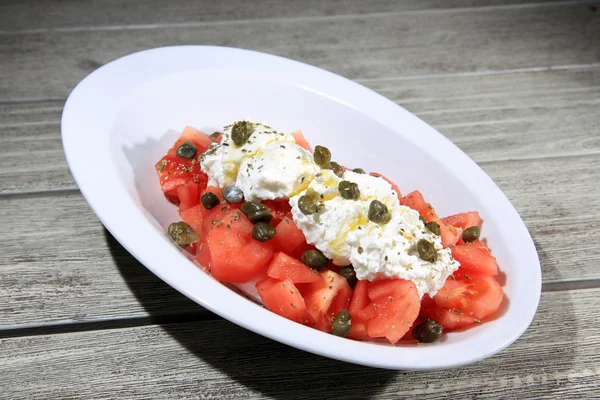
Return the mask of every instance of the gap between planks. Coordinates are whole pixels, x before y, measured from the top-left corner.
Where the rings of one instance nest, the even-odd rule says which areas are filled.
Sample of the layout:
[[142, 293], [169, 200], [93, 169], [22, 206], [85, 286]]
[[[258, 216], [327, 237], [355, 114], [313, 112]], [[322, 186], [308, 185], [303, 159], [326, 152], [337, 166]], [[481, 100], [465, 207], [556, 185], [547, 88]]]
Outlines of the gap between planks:
[[202, 308], [201, 311], [192, 312], [168, 313], [158, 313], [150, 315], [138, 315], [118, 317], [103, 318], [90, 321], [81, 322], [75, 321], [66, 321], [50, 323], [40, 323], [0, 326], [0, 340], [8, 338], [54, 334], [93, 331], [113, 329], [129, 328], [152, 325], [161, 325], [221, 319], [218, 315], [212, 313]]
[[[224, 319], [216, 314], [204, 310], [196, 312], [189, 312], [147, 315], [139, 316], [131, 316], [101, 319], [87, 322], [66, 321], [57, 323], [33, 324], [0, 327], [0, 340], [21, 337], [26, 337], [97, 331], [131, 328], [158, 325], [162, 326], [172, 324], [188, 323], [204, 321], [218, 321]], [[594, 290], [600, 288], [600, 279], [588, 280], [554, 281], [543, 284], [542, 292]]]
[[333, 15], [264, 18], [214, 21], [196, 21], [173, 23], [139, 24], [123, 25], [88, 26], [83, 26], [56, 28], [28, 29], [9, 31], [0, 30], [0, 36], [48, 33], [90, 32], [101, 31], [148, 30], [162, 28], [186, 28], [234, 25], [243, 25], [286, 22], [301, 22], [305, 21], [314, 22], [341, 21], [357, 19], [378, 18], [394, 16], [450, 14], [473, 12], [482, 12], [541, 8], [571, 6], [578, 4], [599, 4], [600, 0], [573, 0], [569, 1], [552, 1], [541, 3], [532, 3], [505, 5], [448, 8], [443, 9], [415, 10], [349, 14]]

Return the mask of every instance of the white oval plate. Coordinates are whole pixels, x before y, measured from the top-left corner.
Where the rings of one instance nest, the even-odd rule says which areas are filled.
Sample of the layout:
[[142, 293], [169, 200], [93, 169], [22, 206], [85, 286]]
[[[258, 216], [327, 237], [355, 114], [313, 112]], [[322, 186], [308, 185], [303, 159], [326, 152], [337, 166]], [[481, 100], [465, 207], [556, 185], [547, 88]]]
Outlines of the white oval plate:
[[[306, 351], [349, 362], [390, 369], [425, 369], [453, 367], [483, 359], [503, 349], [517, 339], [532, 322], [539, 301], [541, 286], [541, 269], [532, 239], [515, 209], [494, 182], [465, 154], [433, 128], [391, 101], [356, 83], [321, 69], [280, 57], [239, 49], [202, 46], [160, 48], [136, 53], [107, 64], [85, 78], [73, 91], [66, 102], [62, 118], [63, 143], [69, 165], [79, 188], [104, 225], [127, 250], [155, 274], [189, 298], [230, 321], [262, 335]], [[483, 231], [505, 277], [504, 289], [507, 300], [499, 317], [469, 330], [447, 334], [440, 343], [426, 346], [406, 345], [394, 346], [341, 339], [284, 319], [239, 295], [203, 272], [165, 237], [163, 229], [178, 218], [176, 209], [162, 196], [153, 166], [174, 142], [186, 124], [211, 132], [239, 118], [262, 121], [282, 131], [302, 130], [310, 143], [329, 146], [337, 162], [382, 173], [397, 182], [403, 194], [418, 188], [435, 207], [440, 215], [477, 209], [485, 220]]]

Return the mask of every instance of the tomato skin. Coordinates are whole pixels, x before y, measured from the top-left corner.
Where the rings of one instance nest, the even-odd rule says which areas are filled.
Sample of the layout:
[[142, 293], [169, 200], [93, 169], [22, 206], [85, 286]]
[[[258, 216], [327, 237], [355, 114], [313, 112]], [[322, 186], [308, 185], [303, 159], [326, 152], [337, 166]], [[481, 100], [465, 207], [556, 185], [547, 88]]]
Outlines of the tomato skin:
[[287, 215], [291, 213], [291, 207], [289, 204], [288, 200], [264, 200], [260, 202], [265, 205], [271, 209], [272, 220], [270, 222], [273, 226], [277, 226]]
[[432, 221], [437, 222], [440, 228], [440, 233], [444, 248], [452, 246], [458, 242], [460, 238], [460, 232], [454, 226], [445, 224], [437, 215], [434, 208], [430, 204], [426, 202], [422, 194], [417, 189], [402, 198], [400, 201], [401, 205], [409, 207], [417, 211], [428, 222]]
[[256, 288], [266, 308], [279, 315], [299, 323], [306, 323], [308, 315], [305, 301], [296, 287], [291, 280], [287, 279], [283, 280], [279, 280], [268, 277], [257, 283]]
[[419, 322], [429, 319], [436, 321], [446, 330], [455, 330], [468, 327], [476, 323], [476, 318], [465, 314], [459, 311], [451, 309], [446, 309], [438, 307], [433, 299], [427, 295], [425, 295], [422, 300], [421, 308], [419, 316]]
[[186, 159], [173, 155], [166, 155], [157, 163], [155, 167], [158, 173], [161, 189], [165, 192], [175, 189], [190, 182], [198, 183], [208, 180], [205, 174], [200, 169], [200, 165], [198, 161], [194, 159]]
[[184, 211], [189, 208], [193, 207], [199, 204], [200, 194], [203, 185], [190, 181], [184, 185], [178, 186], [177, 191], [178, 197], [180, 202], [179, 207], [180, 212]]
[[351, 329], [347, 337], [354, 340], [360, 341], [364, 341], [370, 339], [367, 332], [366, 324], [357, 320], [352, 319]]
[[377, 313], [377, 315], [366, 322], [367, 332], [370, 337], [385, 337], [390, 343], [394, 344], [404, 336], [412, 326], [419, 314], [420, 304], [420, 300], [417, 288], [413, 282], [404, 280], [395, 279], [391, 280], [378, 281], [370, 283], [368, 289], [368, 294]]
[[272, 278], [282, 280], [289, 279], [293, 284], [302, 283], [310, 283], [322, 281], [321, 275], [298, 260], [289, 256], [282, 252], [278, 252], [272, 259], [267, 270], [267, 275]]
[[443, 286], [433, 298], [438, 308], [454, 310], [457, 315], [465, 315], [480, 320], [492, 314], [498, 310], [503, 298], [503, 292], [502, 288], [492, 276], [481, 276], [473, 275], [466, 279], [448, 279]]
[[370, 300], [368, 296], [368, 287], [369, 281], [361, 280], [356, 283], [351, 301], [348, 309], [351, 315], [353, 321], [358, 320], [366, 321], [365, 316], [361, 313], [364, 308], [369, 304]]
[[464, 231], [466, 229], [473, 226], [481, 227], [483, 222], [481, 217], [477, 211], [471, 211], [469, 212], [465, 212], [452, 215], [441, 219], [446, 225], [451, 225]]
[[491, 255], [487, 249], [487, 246], [484, 250], [480, 245], [468, 243], [469, 244], [457, 245], [451, 247], [452, 255], [461, 265], [461, 270], [479, 275], [492, 276], [498, 275], [498, 270], [496, 260], [496, 258]]
[[[307, 310], [314, 327], [320, 330], [331, 333], [331, 327], [335, 311], [339, 312], [338, 308], [343, 304], [347, 307], [350, 301], [350, 297], [352, 290], [349, 286], [345, 278], [332, 271], [326, 269], [320, 272], [322, 279], [314, 283], [308, 284], [303, 288], [299, 288], [306, 302]], [[334, 301], [339, 293], [343, 293], [341, 299]]]
[[[210, 210], [205, 215], [203, 223], [203, 233], [206, 237], [206, 242], [209, 247], [211, 258], [211, 274], [217, 279], [225, 282], [238, 283], [243, 283], [252, 279], [262, 272], [267, 266], [274, 253], [272, 244], [268, 242], [259, 242], [251, 238], [253, 225], [242, 212], [223, 203]], [[195, 207], [204, 207], [201, 204]]]
[[291, 133], [294, 138], [297, 145], [305, 149], [306, 150], [311, 151], [311, 148], [308, 142], [305, 138], [302, 132], [302, 131], [299, 130]]
[[205, 269], [210, 272], [211, 259], [210, 248], [206, 242], [200, 242], [197, 246], [195, 256], [195, 261]]
[[184, 210], [180, 210], [180, 215], [183, 221], [189, 225], [195, 230], [199, 237], [203, 237], [203, 228], [204, 214], [203, 205], [199, 204]]
[[294, 222], [291, 215], [286, 215], [276, 226], [276, 233], [272, 240], [275, 247], [289, 255], [297, 255], [293, 252], [302, 245], [306, 243], [306, 239], [303, 233]]

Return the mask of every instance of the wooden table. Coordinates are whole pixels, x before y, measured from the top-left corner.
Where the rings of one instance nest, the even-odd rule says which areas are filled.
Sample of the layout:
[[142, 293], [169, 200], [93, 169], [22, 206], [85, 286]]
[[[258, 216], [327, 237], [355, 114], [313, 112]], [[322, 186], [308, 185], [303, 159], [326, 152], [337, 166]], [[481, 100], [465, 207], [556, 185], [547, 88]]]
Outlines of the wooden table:
[[[420, 399], [497, 398], [589, 398], [600, 397], [600, 36], [600, 3], [583, 1], [485, 0], [337, 0], [196, 2], [189, 0], [158, 1], [88, 0], [74, 1], [2, 0], [0, 12], [0, 399], [102, 398], [304, 398], [416, 398]], [[471, 156], [498, 184], [520, 212], [536, 243], [543, 269], [543, 291], [539, 310], [531, 327], [517, 342], [496, 356], [466, 367], [433, 372], [396, 372], [356, 366], [312, 355], [260, 337], [208, 312], [169, 287], [142, 266], [108, 234], [77, 190], [64, 158], [60, 136], [60, 117], [66, 96], [83, 77], [109, 61], [140, 49], [179, 44], [213, 44], [253, 49], [297, 59], [342, 74], [387, 96], [434, 126]]]

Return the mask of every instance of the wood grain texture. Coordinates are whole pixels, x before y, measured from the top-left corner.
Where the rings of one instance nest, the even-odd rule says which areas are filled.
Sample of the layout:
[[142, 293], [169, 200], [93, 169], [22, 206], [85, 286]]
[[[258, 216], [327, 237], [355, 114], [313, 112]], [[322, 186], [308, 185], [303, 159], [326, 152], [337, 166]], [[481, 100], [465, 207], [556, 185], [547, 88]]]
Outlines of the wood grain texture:
[[71, 32], [45, 32], [20, 35], [2, 35], [0, 39], [0, 93], [3, 100], [25, 98], [64, 98], [83, 77], [101, 65], [116, 58], [139, 50], [167, 45], [202, 44], [231, 46], [268, 52], [313, 64], [353, 79], [416, 75], [436, 73], [474, 71], [575, 64], [596, 63], [600, 61], [600, 50], [595, 39], [600, 36], [600, 14], [591, 10], [588, 3], [559, 3], [537, 8], [500, 8], [451, 12], [432, 15], [428, 13], [407, 14], [379, 13], [314, 20], [283, 20], [264, 23], [221, 24], [177, 27], [149, 27], [142, 29], [118, 29]]
[[[173, 0], [166, 2], [159, 0], [147, 0], [131, 2], [120, 0], [85, 0], [66, 2], [59, 7], [54, 3], [42, 0], [4, 0], [0, 5], [0, 33], [55, 29], [87, 29], [94, 27], [141, 25], [162, 25], [167, 24], [230, 21], [234, 22], [270, 18], [306, 18], [353, 14], [428, 11], [436, 10], [440, 12], [455, 8], [482, 7], [516, 5], [524, 7], [539, 6], [559, 0], [414, 0], [378, 0], [366, 2], [359, 0], [304, 0], [300, 1], [268, 0], [257, 3], [240, 0], [230, 0], [221, 2], [205, 1]], [[32, 27], [32, 20], [38, 22]]]
[[0, 235], [2, 241], [6, 238], [0, 257], [0, 328], [16, 325], [22, 326], [103, 320], [114, 318], [146, 316], [150, 315], [192, 312], [203, 312], [202, 308], [161, 281], [132, 257], [105, 229], [80, 194], [76, 193], [51, 197], [29, 197], [0, 200], [0, 219], [5, 228]]
[[223, 320], [50, 335], [13, 338], [0, 341], [0, 385], [6, 398], [30, 399], [39, 398], [144, 398], [237, 399], [278, 398], [313, 399], [325, 396], [329, 399], [415, 399], [490, 399], [557, 398], [566, 399], [597, 398], [600, 393], [600, 337], [597, 333], [597, 322], [600, 318], [599, 290], [544, 293], [534, 322], [519, 340], [496, 356], [469, 366], [442, 371], [398, 372], [363, 367], [330, 360], [285, 346], [252, 333]]
[[[557, 71], [545, 71], [473, 76], [455, 76], [415, 79], [384, 79], [365, 82], [367, 86], [396, 102], [423, 119], [439, 130], [477, 162], [516, 159], [582, 155], [600, 153], [600, 114], [596, 112], [600, 103], [600, 67]], [[75, 185], [65, 160], [60, 139], [60, 118], [64, 101], [44, 101], [20, 103], [0, 104], [0, 192], [13, 192], [73, 188]]]
[[[176, 312], [202, 312], [201, 308], [168, 287], [131, 257], [105, 230], [79, 193], [56, 196], [11, 196], [0, 198], [0, 219], [4, 225], [0, 235], [3, 250], [0, 256], [0, 328], [20, 326], [103, 320], [109, 318], [160, 316]], [[486, 162], [483, 167], [505, 192], [524, 219], [535, 241], [539, 254], [545, 281], [588, 279], [600, 279], [597, 266], [600, 261], [600, 248], [597, 243], [600, 232], [600, 187], [594, 179], [600, 160], [600, 155], [512, 161]]]

